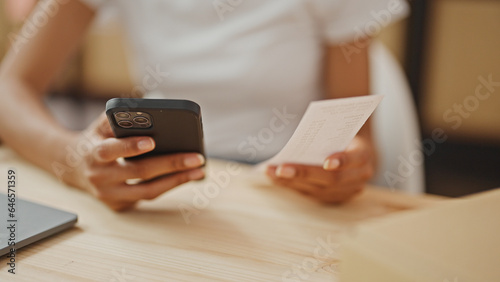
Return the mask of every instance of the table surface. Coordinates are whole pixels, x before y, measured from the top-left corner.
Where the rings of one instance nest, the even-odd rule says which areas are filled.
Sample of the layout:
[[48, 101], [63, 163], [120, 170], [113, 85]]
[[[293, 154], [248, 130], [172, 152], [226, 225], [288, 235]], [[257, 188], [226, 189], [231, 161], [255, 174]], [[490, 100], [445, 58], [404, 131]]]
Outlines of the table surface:
[[[342, 237], [354, 232], [357, 224], [406, 210], [434, 205], [441, 200], [430, 195], [410, 196], [384, 189], [369, 187], [358, 197], [346, 204], [338, 206], [322, 205], [292, 191], [274, 186], [252, 167], [218, 160], [210, 160], [207, 166], [208, 176], [206, 180], [186, 184], [152, 201], [141, 202], [136, 209], [121, 213], [114, 212], [86, 193], [63, 184], [51, 175], [28, 163], [7, 148], [0, 148], [0, 173], [6, 174], [9, 167], [17, 169], [18, 181], [17, 196], [79, 214], [78, 222], [74, 228], [18, 250], [15, 276], [7, 272], [6, 257], [0, 258], [0, 281], [191, 281], [195, 280], [210, 281], [335, 281], [338, 273]], [[1, 212], [6, 212], [6, 204], [1, 203]]]

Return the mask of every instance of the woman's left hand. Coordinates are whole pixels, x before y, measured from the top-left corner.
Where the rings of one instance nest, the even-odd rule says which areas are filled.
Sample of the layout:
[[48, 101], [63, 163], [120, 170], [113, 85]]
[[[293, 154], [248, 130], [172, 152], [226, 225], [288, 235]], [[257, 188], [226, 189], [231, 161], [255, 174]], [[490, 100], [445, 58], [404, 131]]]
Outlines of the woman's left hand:
[[368, 181], [373, 177], [375, 169], [375, 152], [372, 142], [368, 139], [358, 135], [353, 140], [346, 150], [343, 152], [336, 153], [326, 158], [323, 167], [294, 164], [283, 164], [279, 166], [269, 166], [266, 173], [276, 184], [289, 188], [310, 196], [321, 202], [328, 203], [343, 203], [362, 191]]

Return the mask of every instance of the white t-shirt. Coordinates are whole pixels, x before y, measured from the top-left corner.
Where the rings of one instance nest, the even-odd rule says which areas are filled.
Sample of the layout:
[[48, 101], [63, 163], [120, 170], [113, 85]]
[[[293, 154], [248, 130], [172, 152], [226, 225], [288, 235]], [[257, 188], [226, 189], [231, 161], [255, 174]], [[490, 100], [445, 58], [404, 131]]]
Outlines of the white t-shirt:
[[188, 0], [79, 0], [95, 8], [108, 5], [116, 6], [123, 21], [133, 52], [133, 76], [138, 89], [148, 90], [148, 97], [188, 99], [200, 104], [203, 116], [206, 148], [209, 156], [251, 162], [261, 161], [277, 153], [291, 136], [310, 101], [322, 98], [321, 81], [322, 58], [325, 45], [348, 43], [363, 35], [372, 35], [383, 26], [404, 16], [407, 11], [406, 2], [398, 0], [220, 0], [210, 1]]

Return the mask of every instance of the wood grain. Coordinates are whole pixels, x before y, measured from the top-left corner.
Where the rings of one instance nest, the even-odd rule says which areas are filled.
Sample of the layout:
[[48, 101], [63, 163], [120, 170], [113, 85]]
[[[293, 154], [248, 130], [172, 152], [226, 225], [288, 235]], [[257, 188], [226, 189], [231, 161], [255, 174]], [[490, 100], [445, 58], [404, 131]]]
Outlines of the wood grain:
[[[88, 194], [60, 183], [56, 178], [21, 159], [9, 149], [0, 148], [0, 173], [5, 174], [9, 167], [16, 167], [19, 181], [17, 196], [79, 214], [79, 220], [75, 228], [19, 250], [17, 256], [18, 268], [15, 277], [7, 272], [5, 257], [0, 259], [0, 281], [307, 281], [336, 281], [342, 236], [355, 231], [355, 226], [359, 223], [412, 209], [436, 204], [440, 199], [427, 196], [409, 196], [368, 186], [364, 193], [349, 203], [337, 206], [325, 206], [286, 189], [273, 186], [260, 174], [251, 167], [218, 160], [210, 160], [207, 166], [208, 175], [207, 180], [186, 184], [152, 201], [140, 203], [136, 209], [122, 213], [113, 212]], [[197, 192], [209, 191], [208, 205], [192, 204]], [[189, 207], [197, 212], [186, 221], [179, 207]], [[5, 203], [0, 203], [0, 212], [6, 211]], [[318, 249], [321, 257], [314, 255]], [[299, 276], [293, 273], [294, 268]]]

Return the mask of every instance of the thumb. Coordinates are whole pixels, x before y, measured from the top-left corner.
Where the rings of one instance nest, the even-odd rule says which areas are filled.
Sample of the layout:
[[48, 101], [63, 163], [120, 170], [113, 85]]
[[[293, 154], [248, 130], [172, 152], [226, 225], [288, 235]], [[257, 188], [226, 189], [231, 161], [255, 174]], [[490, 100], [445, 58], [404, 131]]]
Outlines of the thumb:
[[104, 138], [108, 138], [115, 137], [105, 113], [103, 113], [99, 115], [99, 116], [89, 127], [90, 130], [94, 132], [100, 137]]
[[333, 170], [344, 169], [363, 166], [366, 162], [370, 160], [371, 156], [371, 151], [368, 143], [363, 140], [359, 138], [355, 138], [347, 148], [344, 152], [339, 152], [332, 155], [327, 158], [324, 163], [324, 170]]

